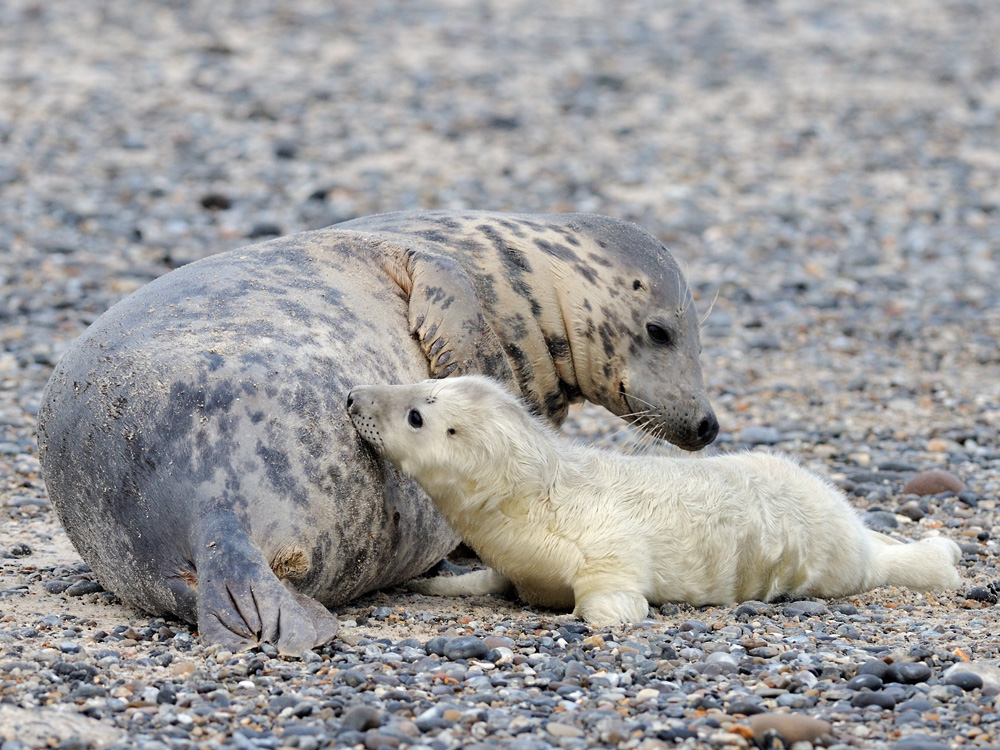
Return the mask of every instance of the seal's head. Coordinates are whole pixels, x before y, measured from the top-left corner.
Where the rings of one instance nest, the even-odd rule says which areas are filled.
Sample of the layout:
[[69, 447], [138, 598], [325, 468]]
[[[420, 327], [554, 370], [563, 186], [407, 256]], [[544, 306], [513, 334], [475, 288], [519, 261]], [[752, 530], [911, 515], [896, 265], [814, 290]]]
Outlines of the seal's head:
[[578, 386], [585, 397], [657, 436], [687, 450], [698, 450], [713, 442], [720, 428], [705, 391], [700, 363], [700, 323], [689, 286], [673, 255], [657, 238], [630, 224], [600, 216], [576, 215], [571, 226], [592, 242], [587, 257], [596, 270], [572, 296], [565, 295], [560, 306], [569, 332]]

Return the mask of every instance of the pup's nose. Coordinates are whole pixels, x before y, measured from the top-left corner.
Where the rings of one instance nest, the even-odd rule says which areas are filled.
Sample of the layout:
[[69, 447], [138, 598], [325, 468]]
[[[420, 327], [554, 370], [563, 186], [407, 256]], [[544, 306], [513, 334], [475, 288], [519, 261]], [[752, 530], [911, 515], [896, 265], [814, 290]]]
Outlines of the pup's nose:
[[346, 404], [347, 408], [350, 409], [353, 405], [354, 402], [353, 393], [349, 393]]

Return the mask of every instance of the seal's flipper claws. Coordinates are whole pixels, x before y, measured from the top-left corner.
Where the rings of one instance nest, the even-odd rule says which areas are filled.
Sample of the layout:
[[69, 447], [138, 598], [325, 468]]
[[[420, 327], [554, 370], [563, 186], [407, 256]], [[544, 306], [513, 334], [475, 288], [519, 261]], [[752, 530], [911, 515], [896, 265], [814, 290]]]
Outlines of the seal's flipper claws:
[[337, 619], [317, 601], [302, 594], [277, 577], [260, 551], [243, 532], [230, 526], [225, 535], [220, 533], [213, 536], [217, 540], [204, 545], [201, 559], [195, 562], [198, 569], [198, 626], [202, 641], [207, 644], [216, 644], [234, 651], [254, 648], [265, 642], [273, 644], [281, 655], [299, 656], [305, 651], [322, 645], [331, 639], [337, 631]]
[[406, 266], [410, 329], [418, 340], [428, 361], [429, 374], [433, 378], [443, 378], [454, 373], [459, 375], [474, 372], [487, 374], [509, 383], [515, 383], [514, 375], [497, 336], [483, 315], [478, 293], [467, 271], [454, 259], [429, 253], [413, 253], [406, 257]]
[[[257, 647], [264, 642], [273, 644], [280, 654], [288, 656], [300, 656], [304, 651], [321, 646], [331, 640], [337, 632], [338, 624], [335, 616], [318, 602], [297, 592], [266, 569], [267, 577], [255, 581], [237, 573], [237, 580], [200, 592], [198, 628], [202, 641], [207, 644], [217, 644], [234, 652]], [[242, 587], [252, 600], [260, 603], [260, 608], [248, 609], [244, 598], [242, 607], [237, 607], [237, 598], [230, 594], [234, 586]]]

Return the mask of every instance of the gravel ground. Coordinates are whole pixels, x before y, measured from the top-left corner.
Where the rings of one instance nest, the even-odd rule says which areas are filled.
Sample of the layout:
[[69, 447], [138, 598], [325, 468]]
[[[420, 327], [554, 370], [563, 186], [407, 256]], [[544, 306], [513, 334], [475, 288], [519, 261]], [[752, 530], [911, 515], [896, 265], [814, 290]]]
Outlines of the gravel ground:
[[[406, 0], [379, 2], [144, 0], [69, 3], [0, 2], [0, 554], [0, 735], [3, 750], [40, 746], [142, 748], [414, 747], [621, 748], [788, 746], [931, 748], [1000, 746], [1000, 630], [997, 619], [1000, 470], [1000, 4], [986, 0], [859, 0], [510, 1]], [[356, 215], [417, 207], [596, 212], [633, 219], [668, 242], [685, 265], [707, 319], [703, 335], [706, 379], [724, 431], [713, 451], [773, 445], [838, 480], [872, 524], [906, 540], [938, 532], [962, 544], [964, 589], [933, 596], [889, 588], [848, 599], [700, 608], [666, 606], [636, 626], [593, 633], [566, 616], [490, 597], [438, 601], [397, 591], [377, 593], [340, 610], [341, 638], [300, 661], [204, 649], [185, 626], [132, 612], [95, 584], [60, 529], [39, 477], [33, 433], [40, 391], [59, 356], [93, 319], [122, 296], [179, 264], [264, 237], [322, 226]], [[567, 430], [611, 443], [634, 439], [605, 413], [577, 410]], [[966, 488], [902, 488], [918, 471], [944, 469]], [[829, 722], [798, 726], [796, 716]]]

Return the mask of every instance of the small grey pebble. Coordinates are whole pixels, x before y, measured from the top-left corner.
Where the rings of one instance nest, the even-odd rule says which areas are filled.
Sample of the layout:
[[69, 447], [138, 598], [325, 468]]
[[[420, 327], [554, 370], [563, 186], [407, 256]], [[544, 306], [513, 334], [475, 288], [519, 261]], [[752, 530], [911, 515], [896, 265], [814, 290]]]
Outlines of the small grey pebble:
[[979, 675], [969, 672], [956, 671], [948, 674], [945, 678], [946, 684], [958, 686], [964, 691], [968, 691], [983, 688], [983, 680]]
[[993, 604], [997, 603], [1000, 592], [1000, 588], [995, 582], [984, 586], [974, 586], [969, 589], [965, 596], [969, 599], [986, 603]]
[[736, 618], [744, 617], [749, 618], [770, 614], [774, 609], [773, 605], [754, 600], [750, 600], [742, 603], [734, 610], [733, 615]]
[[918, 662], [903, 662], [890, 665], [883, 680], [886, 682], [896, 682], [904, 684], [915, 684], [921, 682], [925, 682], [930, 679], [932, 672], [930, 668], [925, 664]]
[[807, 600], [802, 600], [789, 603], [784, 607], [783, 612], [787, 617], [804, 616], [821, 616], [829, 613], [829, 610], [824, 603]]
[[891, 750], [948, 750], [951, 746], [947, 743], [937, 739], [921, 734], [912, 734], [894, 743], [890, 746]]
[[982, 498], [982, 496], [975, 492], [970, 490], [963, 490], [957, 494], [960, 501], [971, 507], [977, 507]]
[[726, 708], [727, 713], [731, 715], [736, 714], [742, 714], [748, 716], [754, 715], [765, 712], [767, 709], [751, 699], [747, 698], [737, 698], [728, 704]]
[[883, 709], [893, 709], [896, 704], [896, 700], [892, 695], [882, 691], [864, 691], [856, 694], [851, 700], [851, 706], [857, 708], [865, 708], [871, 706], [877, 706]]
[[350, 687], [357, 687], [367, 682], [367, 676], [358, 670], [352, 669], [348, 669], [341, 672], [336, 676], [336, 680]]
[[829, 604], [829, 608], [831, 611], [846, 615], [854, 615], [858, 614], [857, 607], [851, 604]]
[[448, 641], [444, 647], [444, 656], [453, 660], [475, 658], [484, 659], [487, 655], [489, 650], [484, 642], [481, 638], [474, 636], [459, 636]]
[[906, 517], [914, 521], [919, 521], [924, 518], [926, 514], [918, 501], [911, 501], [905, 503], [898, 508], [897, 513]]
[[294, 708], [300, 701], [299, 697], [291, 694], [285, 694], [272, 698], [268, 703], [268, 707], [271, 712], [275, 713], [279, 713], [286, 708]]
[[866, 662], [859, 666], [857, 670], [857, 674], [872, 674], [884, 680], [889, 667], [883, 660], [874, 659]]
[[695, 620], [687, 620], [679, 626], [679, 631], [690, 631], [698, 633], [703, 633], [708, 631], [708, 626], [703, 622]]
[[[360, 745], [364, 745], [365, 741], [365, 734], [357, 730], [349, 728], [346, 728], [337, 735], [337, 747], [354, 747]], [[256, 745], [249, 745], [248, 750], [256, 748]]]
[[848, 639], [857, 640], [861, 638], [860, 632], [852, 626], [848, 624], [845, 624], [838, 627], [836, 633], [842, 637]]
[[365, 705], [356, 705], [347, 709], [342, 718], [342, 723], [344, 727], [361, 732], [380, 726], [382, 719], [382, 713], [373, 707]]
[[749, 338], [747, 343], [750, 348], [760, 350], [771, 350], [776, 351], [781, 349], [781, 342], [779, 338], [772, 334], [759, 334]]
[[391, 610], [388, 606], [383, 606], [375, 609], [371, 614], [371, 618], [379, 621], [383, 621], [387, 619], [391, 614]]
[[445, 636], [437, 636], [428, 640], [424, 647], [426, 654], [440, 656], [444, 656], [444, 648], [450, 639]]
[[254, 239], [272, 236], [280, 236], [283, 232], [281, 228], [276, 224], [268, 222], [259, 222], [254, 225], [246, 236], [249, 239]]
[[722, 651], [715, 651], [707, 656], [704, 660], [705, 663], [710, 664], [717, 664], [723, 666], [732, 668], [734, 670], [738, 667], [739, 663], [737, 658], [728, 652]]
[[871, 511], [862, 514], [861, 519], [869, 528], [877, 530], [894, 529], [898, 527], [899, 523], [894, 514], [887, 511]]
[[98, 583], [94, 581], [85, 580], [81, 580], [74, 583], [67, 588], [64, 593], [69, 596], [81, 596], [96, 593], [100, 593], [104, 591], [103, 587]]
[[859, 674], [847, 681], [846, 685], [849, 689], [854, 690], [868, 689], [869, 690], [880, 690], [883, 686], [883, 681], [877, 676], [873, 674]]

